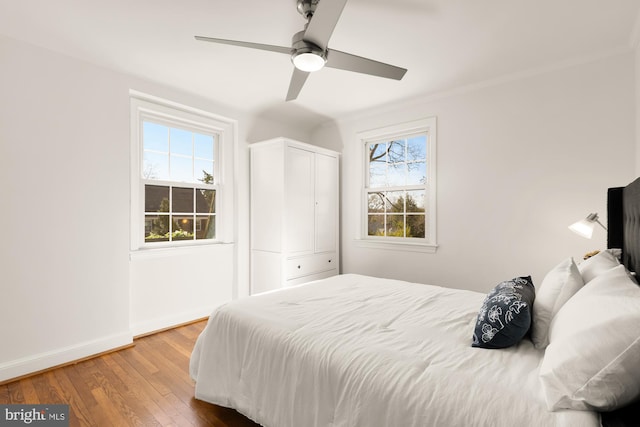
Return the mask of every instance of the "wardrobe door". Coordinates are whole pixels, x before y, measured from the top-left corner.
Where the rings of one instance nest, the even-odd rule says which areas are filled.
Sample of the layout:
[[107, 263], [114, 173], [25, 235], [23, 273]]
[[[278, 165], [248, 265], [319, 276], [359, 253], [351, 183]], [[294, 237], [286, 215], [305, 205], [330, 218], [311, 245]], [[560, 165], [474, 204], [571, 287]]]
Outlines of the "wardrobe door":
[[309, 151], [292, 147], [287, 147], [285, 166], [285, 192], [286, 204], [285, 215], [286, 251], [289, 256], [297, 254], [314, 253], [314, 186], [315, 182], [314, 175], [314, 153]]
[[338, 165], [337, 158], [322, 154], [315, 154], [315, 253], [335, 251], [337, 246], [338, 214]]

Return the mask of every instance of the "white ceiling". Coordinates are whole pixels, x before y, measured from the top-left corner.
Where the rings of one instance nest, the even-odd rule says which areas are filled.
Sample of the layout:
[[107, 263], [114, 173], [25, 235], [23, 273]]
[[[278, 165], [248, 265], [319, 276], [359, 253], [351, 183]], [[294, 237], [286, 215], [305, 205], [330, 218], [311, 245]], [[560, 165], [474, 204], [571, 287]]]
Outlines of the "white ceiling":
[[206, 97], [240, 110], [281, 121], [295, 120], [298, 125], [312, 127], [328, 119], [344, 117], [372, 107], [377, 107], [510, 75], [630, 49], [631, 42], [636, 38], [640, 1], [629, 0], [349, 0], [329, 43], [331, 48], [407, 68], [404, 80], [397, 81], [326, 68], [310, 76], [296, 101], [284, 102], [292, 68], [288, 55], [196, 41], [194, 35], [233, 39], [290, 47], [292, 34], [303, 29], [305, 21], [296, 11], [296, 0], [0, 0], [0, 33], [27, 42]]

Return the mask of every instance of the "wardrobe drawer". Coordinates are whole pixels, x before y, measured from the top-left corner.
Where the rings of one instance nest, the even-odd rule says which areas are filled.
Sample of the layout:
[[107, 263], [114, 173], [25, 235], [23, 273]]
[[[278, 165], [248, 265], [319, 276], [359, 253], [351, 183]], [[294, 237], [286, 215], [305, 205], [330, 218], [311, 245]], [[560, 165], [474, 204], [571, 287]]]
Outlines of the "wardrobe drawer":
[[285, 281], [285, 287], [294, 286], [309, 282], [323, 279], [334, 276], [338, 274], [337, 268], [335, 269], [326, 271], [296, 278], [290, 279]]
[[320, 254], [288, 259], [286, 262], [286, 279], [294, 278], [313, 274], [334, 269], [337, 269], [337, 261], [335, 257], [335, 253], [329, 253], [325, 254]]

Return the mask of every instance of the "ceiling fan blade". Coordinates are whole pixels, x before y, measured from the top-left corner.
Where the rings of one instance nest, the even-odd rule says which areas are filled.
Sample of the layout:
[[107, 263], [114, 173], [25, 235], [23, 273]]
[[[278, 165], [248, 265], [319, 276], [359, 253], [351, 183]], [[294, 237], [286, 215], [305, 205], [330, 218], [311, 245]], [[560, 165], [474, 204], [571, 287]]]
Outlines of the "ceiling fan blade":
[[302, 88], [306, 80], [310, 73], [302, 71], [294, 67], [294, 71], [290, 83], [288, 91], [286, 98], [286, 101], [288, 101], [296, 99]]
[[310, 42], [323, 49], [327, 48], [328, 42], [333, 32], [339, 18], [343, 10], [347, 0], [321, 0], [318, 4], [316, 9], [310, 20], [303, 36], [303, 40]]
[[287, 54], [291, 54], [291, 48], [272, 45], [263, 44], [248, 42], [215, 38], [200, 36], [195, 36], [195, 40], [204, 41], [222, 44], [225, 44], [263, 50], [270, 51]]
[[327, 55], [327, 61], [325, 65], [327, 67], [362, 73], [382, 77], [398, 80], [402, 79], [407, 70], [399, 67], [343, 52], [334, 50], [328, 50]]

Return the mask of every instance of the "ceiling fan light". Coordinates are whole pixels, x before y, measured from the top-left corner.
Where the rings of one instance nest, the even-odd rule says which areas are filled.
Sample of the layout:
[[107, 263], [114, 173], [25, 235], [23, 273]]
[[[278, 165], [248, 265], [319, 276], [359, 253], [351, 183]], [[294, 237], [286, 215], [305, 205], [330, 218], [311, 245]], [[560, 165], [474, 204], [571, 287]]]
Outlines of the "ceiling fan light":
[[308, 72], [312, 72], [317, 71], [323, 68], [326, 62], [325, 57], [319, 54], [312, 52], [302, 52], [292, 56], [292, 62], [296, 68], [302, 71]]

